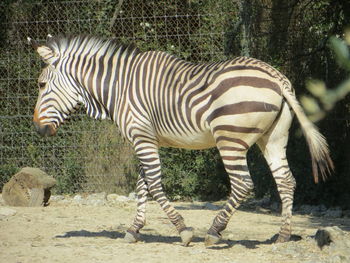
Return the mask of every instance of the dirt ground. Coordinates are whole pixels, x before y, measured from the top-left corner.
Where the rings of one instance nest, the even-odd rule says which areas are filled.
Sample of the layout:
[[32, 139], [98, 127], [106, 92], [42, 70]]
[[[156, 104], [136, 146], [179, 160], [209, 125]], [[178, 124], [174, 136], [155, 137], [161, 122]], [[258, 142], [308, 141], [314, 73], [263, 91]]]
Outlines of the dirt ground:
[[218, 210], [207, 209], [199, 203], [173, 203], [185, 218], [188, 225], [195, 228], [195, 238], [189, 247], [183, 247], [175, 230], [157, 204], [149, 201], [147, 213], [147, 224], [141, 233], [143, 241], [135, 244], [128, 244], [123, 241], [124, 232], [135, 216], [136, 202], [121, 202], [111, 205], [92, 206], [70, 203], [51, 202], [50, 206], [37, 208], [23, 207], [8, 207], [17, 211], [15, 215], [0, 219], [0, 262], [10, 263], [15, 262], [110, 262], [164, 262], [168, 263], [177, 262], [195, 263], [214, 262], [227, 263], [252, 262], [266, 263], [281, 262], [287, 263], [308, 262], [343, 262], [344, 257], [337, 255], [326, 247], [321, 251], [312, 237], [321, 226], [337, 226], [348, 233], [350, 229], [350, 218], [330, 219], [299, 215], [293, 216], [293, 232], [295, 241], [282, 244], [275, 244], [270, 241], [271, 237], [278, 232], [281, 220], [279, 215], [268, 212], [245, 208], [235, 213], [223, 235], [223, 242], [211, 248], [205, 248], [204, 243], [205, 234]]

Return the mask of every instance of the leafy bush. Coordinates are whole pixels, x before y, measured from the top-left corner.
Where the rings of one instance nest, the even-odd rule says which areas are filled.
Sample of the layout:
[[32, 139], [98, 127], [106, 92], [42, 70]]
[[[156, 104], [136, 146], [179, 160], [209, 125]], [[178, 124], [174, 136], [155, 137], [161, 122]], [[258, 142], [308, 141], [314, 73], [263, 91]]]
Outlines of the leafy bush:
[[103, 191], [109, 193], [127, 194], [135, 189], [137, 177], [137, 165], [132, 148], [120, 135], [115, 123], [107, 122], [100, 122], [95, 127], [95, 133], [84, 131], [82, 135], [80, 144], [85, 146], [81, 151], [82, 156], [84, 156], [84, 182], [82, 186], [85, 192], [99, 192]]
[[163, 180], [162, 178], [163, 185], [168, 196], [172, 199], [180, 199], [217, 200], [226, 197], [229, 191], [229, 182], [228, 177], [224, 169], [219, 155], [216, 149], [198, 151], [190, 150], [168, 148], [166, 149], [161, 149], [160, 154], [162, 164]]

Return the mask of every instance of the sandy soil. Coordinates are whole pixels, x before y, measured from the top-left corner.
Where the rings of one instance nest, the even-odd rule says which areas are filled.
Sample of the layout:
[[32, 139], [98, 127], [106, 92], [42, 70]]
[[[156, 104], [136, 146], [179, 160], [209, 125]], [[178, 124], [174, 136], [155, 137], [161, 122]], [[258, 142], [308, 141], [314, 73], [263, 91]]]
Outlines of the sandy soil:
[[122, 238], [125, 231], [133, 219], [136, 206], [136, 202], [121, 202], [113, 205], [93, 206], [69, 203], [59, 203], [52, 202], [48, 207], [31, 208], [10, 207], [18, 212], [14, 215], [0, 220], [0, 262], [102, 262], [164, 262], [168, 263], [177, 262], [224, 262], [236, 263], [241, 262], [257, 262], [261, 263], [284, 262], [343, 262], [334, 257], [330, 249], [319, 250], [311, 236], [315, 235], [317, 229], [323, 226], [336, 225], [346, 231], [350, 231], [350, 219], [329, 219], [298, 215], [293, 216], [293, 232], [295, 239], [301, 240], [280, 244], [272, 244], [269, 239], [278, 232], [280, 225], [280, 217], [276, 214], [248, 209], [239, 210], [233, 217], [227, 229], [223, 234], [223, 242], [209, 249], [204, 247], [204, 236], [214, 217], [218, 211], [203, 209], [203, 206], [196, 203], [175, 203], [188, 225], [195, 228], [195, 238], [189, 247], [183, 247], [175, 230], [157, 204], [149, 201], [147, 216], [148, 222], [142, 232], [143, 241], [135, 244], [124, 243]]

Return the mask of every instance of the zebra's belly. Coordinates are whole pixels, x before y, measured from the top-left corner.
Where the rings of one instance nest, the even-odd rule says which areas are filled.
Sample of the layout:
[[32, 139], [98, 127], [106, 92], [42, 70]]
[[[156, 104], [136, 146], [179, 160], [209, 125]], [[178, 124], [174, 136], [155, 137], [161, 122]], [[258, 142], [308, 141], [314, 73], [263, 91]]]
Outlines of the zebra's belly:
[[177, 135], [170, 134], [164, 135], [158, 135], [159, 143], [161, 147], [172, 147], [176, 148], [193, 149], [199, 150], [200, 149], [206, 149], [211, 148], [216, 146], [215, 141], [210, 130], [202, 132], [193, 134]]

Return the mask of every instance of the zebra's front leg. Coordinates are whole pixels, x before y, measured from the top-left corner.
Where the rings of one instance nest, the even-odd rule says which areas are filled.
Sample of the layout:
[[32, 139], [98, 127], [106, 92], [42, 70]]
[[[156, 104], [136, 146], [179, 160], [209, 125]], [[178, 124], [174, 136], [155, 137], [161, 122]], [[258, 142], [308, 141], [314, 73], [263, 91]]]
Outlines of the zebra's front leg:
[[145, 174], [143, 169], [141, 165], [140, 164], [140, 169], [136, 189], [138, 201], [137, 204], [137, 213], [134, 219], [133, 223], [126, 232], [124, 239], [125, 241], [129, 243], [133, 243], [139, 241], [140, 239], [139, 231], [143, 228], [146, 222], [145, 214], [146, 210], [146, 206], [148, 190], [147, 184], [145, 180]]
[[181, 237], [183, 245], [186, 246], [191, 242], [193, 236], [193, 232], [192, 228], [186, 227], [183, 217], [180, 215], [170, 203], [166, 197], [162, 187], [161, 180], [161, 168], [158, 151], [158, 147], [155, 145], [151, 145], [146, 142], [140, 142], [136, 144], [141, 147], [135, 147], [136, 153], [139, 159], [142, 164], [143, 169], [145, 173], [145, 181], [148, 187], [148, 190], [151, 195], [159, 204], [170, 220], [174, 225], [179, 233]]

